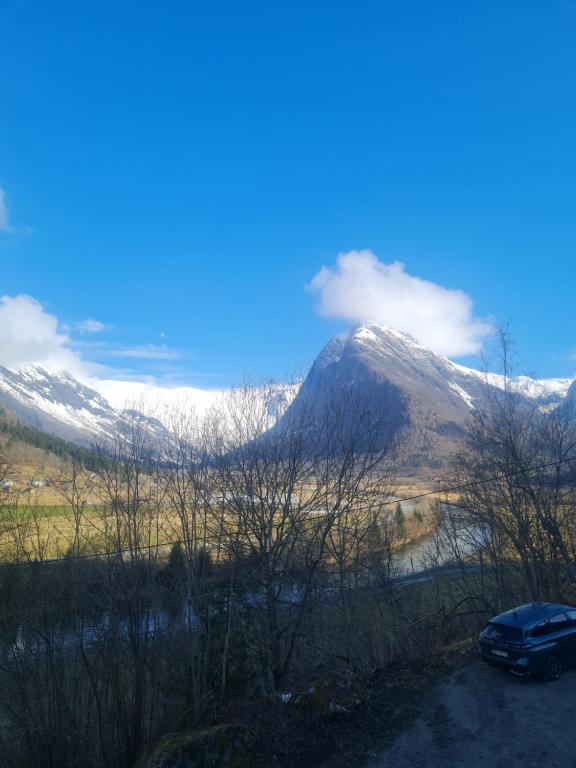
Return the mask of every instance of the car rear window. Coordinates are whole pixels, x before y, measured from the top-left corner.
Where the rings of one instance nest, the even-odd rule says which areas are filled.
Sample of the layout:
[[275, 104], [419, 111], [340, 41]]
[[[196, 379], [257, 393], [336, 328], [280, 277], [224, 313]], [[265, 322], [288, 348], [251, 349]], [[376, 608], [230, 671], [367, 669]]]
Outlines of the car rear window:
[[490, 622], [484, 630], [484, 636], [490, 639], [508, 641], [518, 641], [522, 639], [523, 635], [523, 629], [521, 628]]

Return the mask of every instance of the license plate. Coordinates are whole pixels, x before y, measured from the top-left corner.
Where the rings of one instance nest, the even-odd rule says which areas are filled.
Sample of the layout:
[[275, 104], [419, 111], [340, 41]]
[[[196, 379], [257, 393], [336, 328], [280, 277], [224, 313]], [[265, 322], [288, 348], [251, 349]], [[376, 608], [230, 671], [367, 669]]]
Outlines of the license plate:
[[495, 655], [502, 657], [508, 657], [508, 652], [506, 651], [496, 649], [492, 649], [492, 653]]

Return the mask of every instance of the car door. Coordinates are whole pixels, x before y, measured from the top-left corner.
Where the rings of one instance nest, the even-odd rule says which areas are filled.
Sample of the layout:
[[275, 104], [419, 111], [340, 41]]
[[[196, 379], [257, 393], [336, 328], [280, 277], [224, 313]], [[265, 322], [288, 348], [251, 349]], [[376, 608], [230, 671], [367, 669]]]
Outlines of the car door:
[[554, 644], [554, 651], [565, 663], [569, 663], [572, 659], [572, 634], [570, 630], [570, 621], [565, 613], [560, 613], [551, 616], [535, 628], [533, 635]]

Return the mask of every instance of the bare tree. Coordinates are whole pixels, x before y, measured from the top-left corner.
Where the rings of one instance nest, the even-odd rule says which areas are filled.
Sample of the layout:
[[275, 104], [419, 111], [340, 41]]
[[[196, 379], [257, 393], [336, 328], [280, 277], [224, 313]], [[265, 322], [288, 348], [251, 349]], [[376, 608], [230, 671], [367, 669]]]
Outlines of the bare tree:
[[576, 423], [566, 406], [548, 411], [515, 390], [510, 377], [511, 346], [507, 333], [501, 330], [499, 338], [504, 384], [502, 389], [492, 388], [487, 408], [476, 408], [471, 422], [465, 449], [456, 456], [451, 466], [452, 483], [461, 487], [456, 504], [443, 510], [443, 531], [452, 531], [452, 539], [462, 547], [471, 536], [482, 540], [485, 559], [490, 565], [490, 576], [495, 582], [500, 604], [509, 604], [515, 593], [522, 592], [532, 599], [560, 599], [567, 584], [574, 580], [576, 507], [574, 492], [574, 461], [576, 457]]
[[357, 576], [362, 546], [389, 490], [390, 468], [384, 462], [392, 456], [392, 439], [382, 441], [382, 424], [370, 409], [349, 403], [346, 411], [337, 397], [327, 397], [320, 403], [305, 393], [300, 396], [288, 419], [272, 424], [271, 403], [274, 397], [274, 385], [257, 387], [247, 386], [233, 392], [226, 404], [227, 408], [213, 452], [222, 500], [219, 525], [231, 554], [242, 566], [242, 572], [252, 588], [253, 613], [261, 628], [250, 637], [262, 690], [272, 690], [291, 669], [297, 649], [305, 640], [305, 628], [318, 579], [334, 561], [339, 565], [341, 575], [355, 564]]

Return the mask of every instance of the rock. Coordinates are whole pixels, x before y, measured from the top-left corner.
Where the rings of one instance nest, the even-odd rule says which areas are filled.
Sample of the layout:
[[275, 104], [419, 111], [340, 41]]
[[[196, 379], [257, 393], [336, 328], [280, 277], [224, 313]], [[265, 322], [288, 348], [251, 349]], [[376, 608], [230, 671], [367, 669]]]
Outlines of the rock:
[[249, 768], [253, 765], [252, 754], [255, 735], [247, 728], [240, 725], [219, 725], [200, 730], [167, 735], [158, 744], [148, 759], [138, 764], [140, 768]]
[[320, 718], [328, 716], [347, 713], [367, 702], [369, 695], [368, 689], [364, 682], [349, 669], [343, 669], [330, 672], [323, 675], [317, 679], [308, 687], [300, 693], [292, 696], [288, 706], [309, 710], [313, 716]]

